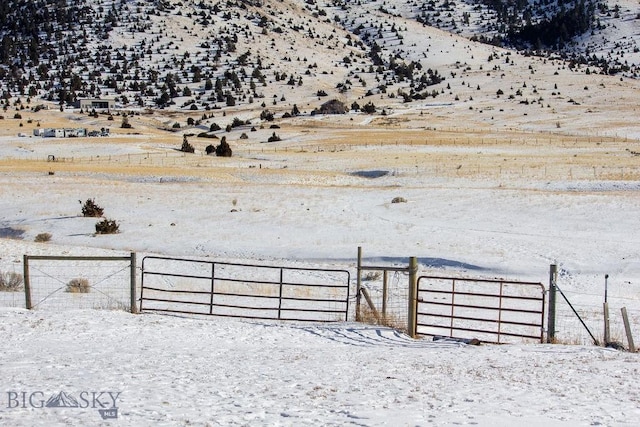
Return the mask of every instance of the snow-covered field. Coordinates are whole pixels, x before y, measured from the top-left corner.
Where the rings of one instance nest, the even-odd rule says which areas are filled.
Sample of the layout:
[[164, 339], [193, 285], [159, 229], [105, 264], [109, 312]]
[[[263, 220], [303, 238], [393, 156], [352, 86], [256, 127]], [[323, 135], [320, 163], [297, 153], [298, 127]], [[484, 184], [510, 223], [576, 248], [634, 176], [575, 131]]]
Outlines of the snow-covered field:
[[[619, 313], [622, 306], [628, 309], [638, 345], [640, 326], [640, 174], [637, 115], [637, 81], [567, 71], [563, 64], [515, 54], [500, 58], [501, 76], [489, 76], [487, 57], [496, 49], [436, 33], [431, 40], [443, 66], [461, 58], [466, 66], [436, 100], [408, 105], [381, 97], [375, 104], [388, 108], [387, 116], [350, 113], [339, 117], [299, 117], [280, 123], [281, 143], [263, 144], [274, 130], [247, 126], [225, 133], [235, 154], [229, 160], [202, 155], [209, 140], [190, 138], [197, 152], [192, 156], [177, 152], [183, 134], [163, 131], [157, 124], [186, 121], [186, 112], [160, 112], [131, 116], [132, 132], [114, 128], [109, 138], [46, 139], [31, 137], [34, 127], [117, 127], [104, 116], [90, 118], [76, 111], [23, 112], [25, 120], [2, 119], [0, 129], [0, 271], [22, 273], [22, 255], [126, 255], [130, 252], [202, 259], [355, 270], [357, 247], [362, 246], [366, 264], [405, 265], [409, 256], [417, 256], [421, 273], [532, 281], [548, 284], [549, 264], [559, 265], [559, 285], [599, 339], [602, 335], [602, 301], [607, 273], [614, 338], [626, 344]], [[497, 346], [414, 340], [392, 329], [349, 322], [328, 325], [189, 318], [50, 306], [28, 311], [21, 308], [21, 294], [3, 292], [0, 327], [0, 425], [308, 425], [636, 425], [640, 416], [639, 355], [595, 347], [565, 303], [559, 300], [558, 333], [561, 345], [520, 344]], [[120, 227], [119, 235], [94, 236], [95, 219], [81, 217], [79, 202], [92, 197]], [[214, 119], [224, 125], [235, 116], [258, 123], [259, 108], [245, 105]], [[79, 404], [77, 408], [40, 408], [52, 397], [51, 403]], [[288, 103], [308, 104], [301, 95], [287, 94]], [[52, 234], [49, 243], [34, 243], [40, 233]], [[420, 42], [407, 34], [407, 46]], [[63, 160], [47, 163], [48, 154]], [[209, 129], [207, 124], [183, 133]], [[406, 281], [394, 275], [392, 285]], [[391, 203], [398, 196], [407, 202]]]
[[[132, 130], [119, 129], [121, 114], [92, 116], [51, 103], [48, 110], [30, 110], [43, 101], [37, 97], [8, 100], [0, 122], [0, 273], [22, 273], [23, 255], [138, 255], [138, 268], [144, 255], [350, 270], [354, 283], [357, 248], [362, 247], [366, 265], [404, 266], [411, 255], [418, 258], [420, 274], [523, 280], [548, 284], [550, 263], [559, 265], [558, 284], [599, 340], [603, 336], [602, 306], [606, 274], [614, 340], [626, 344], [619, 309], [627, 307], [637, 346], [640, 342], [640, 131], [637, 121], [640, 83], [626, 76], [608, 76], [552, 58], [530, 56], [474, 42], [378, 10], [383, 2], [358, 3], [358, 19], [326, 1], [317, 4], [354, 26], [402, 29], [380, 41], [385, 53], [420, 62], [444, 76], [435, 98], [405, 103], [400, 95], [410, 82], [390, 85], [385, 96], [375, 87], [392, 81], [367, 69], [359, 48], [346, 45], [346, 33], [286, 2], [268, 2], [275, 25], [303, 28], [280, 36], [260, 30], [238, 40], [237, 53], [248, 51], [275, 64], [267, 74], [282, 71], [304, 77], [305, 86], [295, 91], [283, 80], [260, 89], [279, 129], [261, 120], [259, 101], [216, 110], [198, 126], [187, 126], [188, 118], [200, 120], [205, 110], [190, 112], [184, 106], [191, 96], [177, 97], [171, 109], [148, 111], [131, 102], [126, 105]], [[637, 425], [640, 418], [639, 355], [595, 346], [563, 299], [558, 300], [557, 344], [468, 345], [450, 341], [414, 340], [391, 328], [355, 323], [352, 304], [348, 321], [326, 324], [167, 316], [85, 308], [112, 304], [85, 300], [98, 294], [65, 294], [63, 274], [77, 276], [80, 266], [58, 268], [53, 264], [39, 268], [34, 286], [45, 283], [55, 291], [33, 292], [37, 309], [25, 311], [22, 292], [0, 292], [0, 426], [116, 425], [147, 426], [314, 426], [515, 425], [538, 426]], [[147, 14], [158, 42], [146, 66], [166, 70], [172, 59], [189, 51], [197, 66], [203, 34], [186, 13], [174, 20]], [[618, 57], [637, 65], [637, 4], [622, 0], [622, 19], [591, 38], [598, 45], [582, 47], [600, 55], [615, 50]], [[253, 123], [224, 133], [235, 155], [227, 160], [203, 155], [206, 146], [217, 140], [189, 137], [197, 152], [192, 156], [177, 152], [184, 135], [208, 131], [214, 122], [224, 127], [236, 117]], [[313, 95], [321, 88], [346, 104], [376, 102], [377, 114], [349, 113], [342, 116], [309, 116], [325, 100]], [[62, 139], [32, 137], [35, 127], [112, 128], [110, 137]], [[120, 227], [120, 234], [95, 236], [95, 219], [81, 217], [79, 202], [93, 198]], [[112, 29], [107, 45], [133, 47], [149, 34], [131, 33], [123, 26]], [[206, 32], [245, 26], [245, 16], [216, 21]], [[105, 286], [116, 277], [89, 267], [86, 272]], [[379, 280], [363, 282], [376, 303], [380, 302]], [[394, 274], [390, 279], [392, 294], [407, 282], [406, 275]], [[295, 105], [300, 106], [302, 116], [279, 119]], [[336, 90], [347, 79], [356, 83], [344, 94]], [[398, 316], [407, 304], [402, 300], [390, 308]], [[33, 242], [43, 232], [52, 235], [48, 243]], [[263, 143], [276, 131], [282, 142]], [[457, 4], [457, 21], [469, 7]], [[342, 59], [355, 52], [351, 69]], [[190, 83], [195, 95], [205, 83]], [[176, 123], [183, 125], [179, 132], [166, 131]]]
[[[637, 181], [577, 180], [541, 180], [432, 176], [408, 172], [414, 166], [393, 168], [385, 175], [352, 173], [340, 155], [349, 155], [358, 170], [388, 170], [384, 162], [365, 165], [367, 152], [385, 150], [368, 147], [341, 153], [324, 153], [323, 173], [311, 173], [312, 156], [278, 154], [242, 155], [226, 163], [199, 167], [178, 156], [177, 166], [166, 170], [126, 165], [110, 170], [112, 162], [70, 164], [13, 162], [26, 168], [4, 169], [0, 175], [0, 226], [6, 234], [18, 229], [21, 239], [0, 239], [0, 270], [21, 272], [22, 255], [162, 254], [179, 257], [355, 269], [356, 248], [362, 245], [366, 263], [400, 265], [411, 255], [419, 258], [421, 272], [491, 278], [498, 277], [547, 283], [549, 264], [560, 265], [560, 284], [600, 337], [603, 274], [609, 274], [609, 300], [613, 311], [616, 338], [624, 342], [618, 313], [621, 306], [628, 306], [636, 333], [640, 325], [638, 223], [640, 204]], [[328, 325], [189, 318], [95, 310], [59, 310], [54, 308], [29, 311], [11, 306], [1, 309], [0, 423], [4, 425], [267, 425], [635, 425], [640, 413], [638, 355], [591, 346], [577, 322], [563, 305], [558, 327], [561, 340], [579, 345], [538, 345], [530, 344], [469, 346], [451, 342], [415, 341], [392, 329], [348, 322]], [[122, 226], [119, 235], [94, 236], [95, 219], [81, 218], [79, 200], [94, 198]], [[42, 407], [52, 397], [80, 407], [54, 408]], [[47, 232], [53, 236], [50, 243], [34, 243], [35, 235]], [[11, 141], [3, 146], [7, 157], [15, 152]], [[407, 203], [390, 203], [394, 197], [403, 197]], [[74, 150], [62, 143], [56, 150]]]
[[[2, 405], [0, 420], [3, 425], [47, 426], [56, 425], [280, 425], [297, 426], [336, 425], [475, 425], [498, 426], [525, 425], [635, 425], [639, 415], [638, 356], [596, 347], [549, 345], [471, 346], [448, 342], [416, 341], [390, 329], [354, 323], [324, 325], [264, 323], [218, 319], [206, 320], [105, 311], [30, 312], [13, 309], [0, 310], [2, 334]], [[60, 391], [78, 400], [79, 408], [37, 407]], [[98, 409], [117, 408], [117, 420], [103, 420]], [[27, 393], [26, 405], [22, 405], [22, 392]], [[33, 405], [28, 400], [34, 392]]]

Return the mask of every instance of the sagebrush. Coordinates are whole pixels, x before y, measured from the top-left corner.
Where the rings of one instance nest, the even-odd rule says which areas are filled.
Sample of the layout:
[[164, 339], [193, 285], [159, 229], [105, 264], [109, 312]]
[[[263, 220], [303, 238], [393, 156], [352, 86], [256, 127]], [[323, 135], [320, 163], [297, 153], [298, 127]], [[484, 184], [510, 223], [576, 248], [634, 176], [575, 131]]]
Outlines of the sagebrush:
[[119, 226], [115, 220], [105, 219], [95, 224], [96, 234], [115, 234], [119, 232]]
[[74, 278], [67, 283], [66, 288], [66, 292], [73, 293], [89, 293], [90, 287], [88, 279], [84, 278]]
[[81, 200], [80, 203], [82, 206], [82, 213], [84, 217], [100, 217], [103, 215], [104, 209], [95, 203], [94, 199], [87, 199], [83, 204]]
[[0, 272], [0, 291], [11, 292], [16, 292], [22, 290], [24, 287], [24, 282], [23, 277], [21, 274], [13, 272]]
[[50, 233], [40, 233], [35, 237], [34, 241], [36, 242], [40, 242], [42, 243], [47, 242], [51, 240], [52, 236]]

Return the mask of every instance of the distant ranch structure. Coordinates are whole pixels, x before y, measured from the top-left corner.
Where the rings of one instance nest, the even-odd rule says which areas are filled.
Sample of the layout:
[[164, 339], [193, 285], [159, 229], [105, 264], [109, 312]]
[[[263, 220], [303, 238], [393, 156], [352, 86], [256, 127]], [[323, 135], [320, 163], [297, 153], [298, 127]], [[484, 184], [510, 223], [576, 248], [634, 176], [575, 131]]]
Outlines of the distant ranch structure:
[[77, 137], [83, 137], [87, 136], [87, 129], [83, 128], [77, 128], [73, 129], [69, 128], [38, 128], [34, 130], [34, 136], [39, 136], [49, 138], [54, 138]]
[[36, 128], [33, 133], [35, 137], [36, 136], [47, 138], [69, 138], [76, 137], [99, 136], [109, 136], [109, 129], [103, 128], [99, 131], [94, 131], [88, 132], [86, 128]]
[[79, 108], [84, 109], [94, 109], [109, 110], [115, 108], [115, 101], [112, 99], [81, 99], [79, 102]]

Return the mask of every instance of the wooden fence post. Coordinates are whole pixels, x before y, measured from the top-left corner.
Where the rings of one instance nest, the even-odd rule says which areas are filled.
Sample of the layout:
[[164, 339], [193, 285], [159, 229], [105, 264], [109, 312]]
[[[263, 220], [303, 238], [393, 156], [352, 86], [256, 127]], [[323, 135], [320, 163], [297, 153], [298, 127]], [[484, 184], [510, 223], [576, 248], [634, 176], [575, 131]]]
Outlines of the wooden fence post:
[[625, 329], [628, 343], [629, 347], [629, 351], [634, 353], [637, 351], [636, 350], [631, 330], [627, 312], [626, 307], [623, 307], [621, 310]]
[[378, 324], [382, 324], [382, 319], [375, 306], [366, 289], [365, 287], [361, 288], [361, 292], [365, 299]]
[[31, 294], [30, 284], [29, 269], [29, 260], [28, 255], [24, 254], [23, 257], [23, 276], [25, 295], [25, 305], [26, 309], [32, 309]]
[[554, 264], [550, 265], [549, 288], [549, 296], [548, 319], [547, 343], [555, 343], [555, 329], [556, 307], [556, 294], [557, 272], [557, 265]]
[[407, 325], [408, 335], [415, 339], [416, 336], [416, 321], [417, 299], [417, 258], [411, 256], [409, 266], [409, 293]]
[[388, 271], [384, 269], [383, 274], [383, 283], [382, 304], [382, 315], [386, 320], [387, 312], [388, 289]]

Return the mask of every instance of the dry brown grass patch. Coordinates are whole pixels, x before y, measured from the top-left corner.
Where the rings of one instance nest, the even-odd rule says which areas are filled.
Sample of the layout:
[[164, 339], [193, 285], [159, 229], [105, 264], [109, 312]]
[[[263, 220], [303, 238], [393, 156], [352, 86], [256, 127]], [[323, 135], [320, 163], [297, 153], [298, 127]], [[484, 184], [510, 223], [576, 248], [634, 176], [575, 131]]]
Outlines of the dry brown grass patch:
[[84, 278], [74, 278], [67, 283], [66, 288], [66, 292], [73, 293], [89, 293], [90, 287], [88, 279]]
[[363, 304], [360, 309], [359, 321], [363, 323], [388, 327], [405, 332], [407, 328], [406, 321], [399, 316], [395, 314], [389, 314], [383, 315], [379, 312], [377, 317], [371, 308]]
[[35, 237], [34, 241], [36, 242], [43, 243], [48, 242], [51, 240], [52, 236], [50, 233], [40, 233]]

